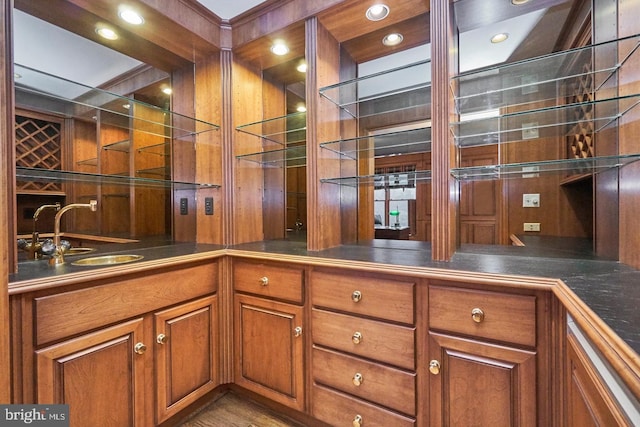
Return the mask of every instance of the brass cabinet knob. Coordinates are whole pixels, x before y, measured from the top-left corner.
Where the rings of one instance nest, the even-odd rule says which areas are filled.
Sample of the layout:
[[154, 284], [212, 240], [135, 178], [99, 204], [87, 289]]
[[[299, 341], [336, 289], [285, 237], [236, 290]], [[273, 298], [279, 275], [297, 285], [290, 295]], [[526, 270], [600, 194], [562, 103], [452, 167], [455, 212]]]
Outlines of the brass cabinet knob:
[[353, 383], [355, 386], [359, 386], [363, 383], [364, 379], [362, 374], [360, 373], [356, 373], [353, 378]]
[[353, 333], [352, 340], [354, 344], [359, 344], [362, 340], [363, 337], [361, 333], [357, 331]]
[[356, 415], [354, 418], [352, 423], [353, 427], [362, 427], [363, 425], [363, 417], [360, 415]]
[[296, 337], [300, 337], [302, 335], [303, 331], [302, 327], [300, 326], [299, 326], [294, 329], [294, 336]]
[[146, 345], [141, 342], [138, 342], [134, 347], [134, 352], [138, 354], [144, 354], [147, 348]]
[[429, 370], [432, 374], [437, 375], [440, 373], [440, 366], [441, 368], [439, 361], [435, 360], [431, 360], [429, 364]]
[[362, 299], [362, 293], [358, 290], [354, 290], [356, 291], [353, 291], [351, 298], [353, 302], [357, 303], [358, 302]]
[[262, 286], [267, 286], [269, 284], [269, 280], [268, 277], [264, 276], [261, 279], [260, 277], [260, 282]]
[[479, 308], [474, 308], [473, 310], [472, 308], [471, 314], [473, 321], [477, 323], [481, 323], [484, 319], [484, 315], [485, 317], [483, 310]]
[[158, 344], [166, 344], [167, 340], [167, 336], [165, 334], [159, 333], [156, 340]]

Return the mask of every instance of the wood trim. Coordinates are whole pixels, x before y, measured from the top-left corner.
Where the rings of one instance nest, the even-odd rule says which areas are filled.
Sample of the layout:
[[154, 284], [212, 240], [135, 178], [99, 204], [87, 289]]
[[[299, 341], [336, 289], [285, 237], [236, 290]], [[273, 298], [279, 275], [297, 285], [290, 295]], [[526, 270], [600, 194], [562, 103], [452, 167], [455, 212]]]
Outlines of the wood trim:
[[0, 149], [0, 163], [2, 171], [0, 175], [0, 199], [5, 208], [0, 209], [0, 251], [4, 259], [0, 264], [0, 326], [0, 380], [0, 402], [11, 402], [11, 372], [8, 282], [8, 275], [17, 269], [17, 255], [13, 247], [8, 244], [14, 240], [16, 219], [10, 218], [11, 212], [15, 212], [14, 203], [15, 180], [14, 115], [14, 106], [13, 77], [12, 66], [13, 62], [12, 41], [12, 0], [0, 0], [0, 27], [2, 31], [0, 38], [0, 99], [4, 100], [0, 104], [0, 140], [5, 143]]
[[454, 63], [455, 42], [453, 33], [454, 27], [452, 20], [452, 6], [449, 0], [432, 0], [431, 5], [432, 64], [436, 64], [432, 69], [432, 165], [432, 237], [432, 260], [447, 261], [451, 259], [456, 248], [456, 210], [458, 195], [457, 185], [454, 179], [450, 174], [450, 169], [455, 167], [455, 148], [452, 135], [449, 130], [448, 124], [453, 113], [453, 100], [450, 88], [450, 78], [455, 70]]
[[233, 119], [233, 109], [232, 96], [233, 90], [232, 81], [233, 53], [229, 50], [222, 50], [220, 54], [221, 86], [221, 148], [221, 156], [222, 178], [224, 184], [222, 188], [222, 244], [228, 245], [233, 243], [233, 218], [235, 178], [235, 163], [233, 147], [234, 142]]

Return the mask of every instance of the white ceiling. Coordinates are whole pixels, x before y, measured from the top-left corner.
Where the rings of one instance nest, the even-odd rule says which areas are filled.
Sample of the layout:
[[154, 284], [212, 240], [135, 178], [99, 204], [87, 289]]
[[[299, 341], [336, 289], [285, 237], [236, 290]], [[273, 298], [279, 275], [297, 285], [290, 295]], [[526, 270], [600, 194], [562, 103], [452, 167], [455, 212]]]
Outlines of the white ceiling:
[[201, 4], [223, 19], [230, 19], [264, 2], [266, 0], [196, 0]]

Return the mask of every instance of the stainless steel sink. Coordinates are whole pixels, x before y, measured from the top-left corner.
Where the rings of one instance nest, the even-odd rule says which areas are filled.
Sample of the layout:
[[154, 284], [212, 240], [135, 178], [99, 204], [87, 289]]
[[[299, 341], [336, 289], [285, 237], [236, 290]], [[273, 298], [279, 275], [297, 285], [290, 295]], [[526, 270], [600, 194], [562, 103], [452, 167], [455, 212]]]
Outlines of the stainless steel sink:
[[82, 259], [75, 261], [71, 263], [72, 265], [85, 266], [115, 265], [120, 264], [128, 263], [136, 261], [143, 259], [143, 255], [126, 254], [122, 255], [108, 255], [92, 257]]
[[97, 249], [93, 248], [83, 247], [71, 247], [73, 248], [66, 249], [64, 252], [64, 256], [82, 255], [93, 252]]

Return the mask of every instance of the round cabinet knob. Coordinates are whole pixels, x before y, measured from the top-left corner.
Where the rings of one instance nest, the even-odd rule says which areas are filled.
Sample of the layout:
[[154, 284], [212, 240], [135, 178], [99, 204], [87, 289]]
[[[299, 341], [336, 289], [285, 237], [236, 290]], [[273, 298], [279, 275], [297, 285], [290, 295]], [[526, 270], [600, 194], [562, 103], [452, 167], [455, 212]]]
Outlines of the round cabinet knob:
[[485, 314], [484, 313], [482, 309], [478, 308], [474, 308], [473, 310], [472, 308], [471, 314], [473, 321], [477, 323], [481, 323], [484, 319]]
[[356, 291], [353, 291], [351, 298], [353, 302], [357, 303], [358, 302], [362, 299], [362, 293], [358, 290], [354, 290]]
[[352, 341], [354, 344], [358, 344], [362, 341], [363, 337], [361, 333], [356, 331], [354, 333], [352, 337]]
[[144, 354], [147, 348], [146, 345], [141, 342], [138, 342], [134, 347], [134, 352], [138, 354]]
[[441, 368], [439, 361], [435, 360], [431, 360], [429, 366], [429, 370], [432, 374], [437, 375], [440, 373], [440, 366]]
[[167, 336], [166, 335], [161, 333], [160, 335], [159, 333], [156, 340], [158, 344], [166, 344], [167, 340]]
[[362, 374], [360, 373], [356, 373], [353, 378], [353, 383], [355, 386], [359, 386], [363, 383], [364, 379]]
[[294, 329], [294, 336], [296, 337], [300, 337], [302, 335], [303, 331], [302, 327], [300, 326], [299, 326]]
[[360, 415], [356, 415], [354, 418], [352, 423], [353, 427], [362, 427], [363, 425], [363, 417]]
[[268, 277], [264, 276], [265, 277], [260, 278], [260, 282], [262, 286], [267, 286], [269, 284], [269, 280]]

